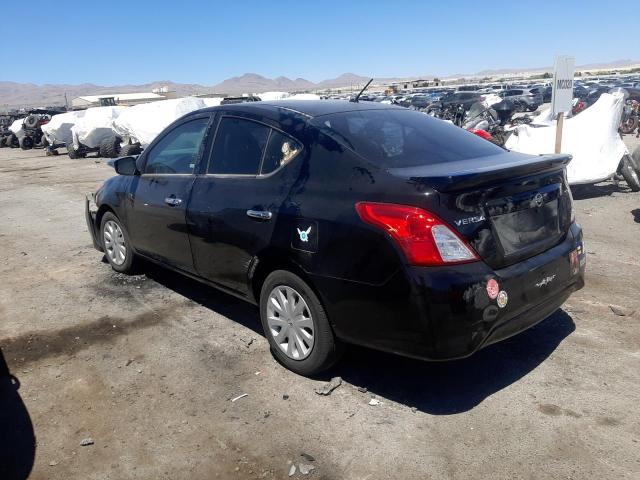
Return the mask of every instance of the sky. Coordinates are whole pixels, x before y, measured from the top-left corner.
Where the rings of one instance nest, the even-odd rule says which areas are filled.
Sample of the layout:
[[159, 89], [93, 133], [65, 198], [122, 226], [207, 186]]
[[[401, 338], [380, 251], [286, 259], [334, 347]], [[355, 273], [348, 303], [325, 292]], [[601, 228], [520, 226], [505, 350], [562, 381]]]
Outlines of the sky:
[[67, 0], [3, 1], [0, 37], [4, 39], [0, 67], [0, 80], [44, 84], [78, 84], [87, 82], [102, 85], [140, 84], [160, 80], [209, 85], [249, 72], [272, 78], [283, 76], [318, 81], [348, 72], [375, 77], [443, 76], [459, 73], [473, 73], [487, 69], [540, 67], [552, 65], [556, 54], [574, 55], [578, 65], [624, 59], [640, 60], [640, 40], [637, 34], [637, 18], [628, 5], [618, 8], [600, 0], [520, 1], [379, 1], [229, 1]]

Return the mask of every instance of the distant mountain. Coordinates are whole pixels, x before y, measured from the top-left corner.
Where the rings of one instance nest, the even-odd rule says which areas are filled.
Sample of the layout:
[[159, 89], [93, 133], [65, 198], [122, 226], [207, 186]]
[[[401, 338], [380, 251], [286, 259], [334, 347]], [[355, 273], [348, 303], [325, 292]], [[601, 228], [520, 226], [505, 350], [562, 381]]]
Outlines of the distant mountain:
[[18, 107], [51, 106], [65, 104], [65, 93], [69, 104], [73, 98], [85, 95], [94, 95], [141, 92], [147, 92], [160, 87], [164, 87], [180, 96], [195, 95], [209, 93], [227, 94], [234, 95], [246, 93], [259, 93], [267, 91], [281, 91], [292, 92], [362, 85], [370, 78], [347, 73], [333, 79], [328, 79], [317, 83], [301, 78], [292, 79], [282, 76], [272, 79], [253, 73], [247, 73], [241, 76], [233, 77], [213, 86], [205, 86], [197, 84], [185, 84], [168, 81], [159, 81], [138, 85], [130, 85], [104, 86], [87, 83], [75, 85], [62, 84], [58, 85], [23, 83], [0, 81], [0, 111]]
[[369, 81], [370, 77], [361, 76], [351, 73], [346, 73], [337, 77], [337, 78], [325, 80], [319, 83], [317, 87], [322, 89], [333, 88], [337, 88], [341, 87], [362, 85], [363, 86]]
[[[180, 96], [195, 95], [209, 93], [227, 94], [258, 93], [269, 91], [281, 91], [294, 92], [320, 90], [343, 87], [355, 90], [362, 87], [370, 78], [352, 73], [345, 73], [333, 79], [327, 79], [317, 83], [301, 78], [292, 79], [282, 76], [272, 79], [253, 73], [247, 73], [243, 75], [230, 78], [212, 86], [177, 83], [170, 81], [159, 81], [138, 85], [103, 86], [87, 83], [75, 85], [38, 85], [30, 83], [19, 83], [7, 81], [0, 81], [0, 111], [18, 107], [27, 107], [64, 105], [66, 93], [69, 104], [74, 97], [86, 95], [147, 92], [159, 87], [164, 87]], [[464, 74], [450, 75], [445, 78], [494, 76], [512, 73], [532, 73], [544, 71], [551, 71], [553, 67], [538, 67], [540, 68], [486, 70], [473, 74]], [[640, 64], [640, 60], [617, 60], [612, 62], [582, 65], [575, 68], [584, 70], [611, 69]], [[384, 84], [418, 78], [418, 76], [413, 77], [375, 78], [374, 84]], [[435, 75], [421, 75], [419, 78], [432, 79]]]
[[[546, 72], [553, 72], [553, 66], [548, 66], [546, 67], [523, 68], [515, 69], [489, 69], [478, 72], [472, 76], [491, 76], [509, 74], [527, 73]], [[617, 60], [610, 62], [579, 65], [575, 66], [577, 70], [593, 70], [600, 69], [605, 70], [631, 66], [640, 64], [640, 60], [635, 60], [625, 59], [623, 60]], [[460, 77], [465, 76], [465, 74], [458, 74], [450, 76]]]
[[307, 80], [302, 78], [298, 78], [294, 80], [281, 76], [274, 79], [270, 79], [254, 73], [247, 73], [241, 76], [229, 78], [218, 84], [214, 85], [211, 89], [213, 92], [230, 94], [251, 93], [258, 93], [268, 91], [289, 91], [307, 90], [316, 88], [316, 84]]
[[160, 81], [139, 85], [102, 86], [88, 83], [73, 85], [64, 84], [54, 85], [45, 84], [39, 85], [0, 81], [0, 111], [9, 108], [27, 106], [52, 106], [65, 104], [65, 93], [69, 104], [73, 98], [85, 95], [95, 95], [117, 93], [149, 92], [155, 88], [167, 86], [170, 91], [174, 91], [180, 96], [193, 95], [210, 92], [211, 88], [193, 84], [182, 84], [169, 81]]

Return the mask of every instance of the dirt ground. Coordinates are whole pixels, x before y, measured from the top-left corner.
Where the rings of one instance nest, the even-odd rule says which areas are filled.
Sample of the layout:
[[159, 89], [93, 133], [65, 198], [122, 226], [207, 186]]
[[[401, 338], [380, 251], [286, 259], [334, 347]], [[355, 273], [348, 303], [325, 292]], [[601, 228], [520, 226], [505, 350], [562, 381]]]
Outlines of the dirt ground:
[[[432, 364], [351, 347], [340, 364], [319, 379], [307, 379], [286, 371], [272, 359], [254, 307], [173, 273], [148, 265], [141, 276], [116, 275], [92, 247], [83, 214], [83, 196], [114, 172], [102, 160], [71, 160], [65, 155], [45, 157], [42, 150], [25, 151], [0, 148], [0, 371], [0, 477], [42, 479], [134, 479], [287, 478], [291, 463], [316, 467], [305, 477], [298, 470], [292, 478], [358, 479], [537, 479], [640, 478], [640, 193], [631, 193], [624, 184], [605, 183], [576, 191], [576, 215], [584, 229], [588, 259], [586, 288], [572, 296], [563, 308], [535, 328], [462, 361]], [[318, 396], [313, 390], [333, 376], [341, 376], [344, 383], [329, 396]], [[621, 307], [626, 316], [615, 315], [610, 306]], [[245, 393], [249, 395], [234, 402], [229, 399]], [[382, 403], [370, 407], [372, 397]], [[93, 445], [80, 446], [89, 437]]]

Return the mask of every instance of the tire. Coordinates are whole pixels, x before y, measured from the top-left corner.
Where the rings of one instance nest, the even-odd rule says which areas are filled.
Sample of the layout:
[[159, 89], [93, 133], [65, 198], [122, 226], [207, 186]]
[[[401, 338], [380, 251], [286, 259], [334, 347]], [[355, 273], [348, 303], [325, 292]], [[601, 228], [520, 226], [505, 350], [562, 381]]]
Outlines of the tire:
[[530, 112], [534, 112], [538, 109], [538, 105], [529, 105], [527, 108], [528, 111]]
[[101, 142], [99, 149], [99, 153], [100, 157], [107, 158], [118, 158], [120, 151], [120, 144], [121, 140], [117, 137], [113, 137], [105, 140]]
[[49, 143], [46, 138], [44, 134], [41, 137], [40, 142], [40, 146], [43, 148], [47, 148], [45, 147], [49, 146]]
[[640, 175], [640, 146], [638, 146], [628, 158], [631, 164], [635, 170], [638, 175]]
[[4, 136], [0, 136], [0, 148], [4, 147], [6, 146], [7, 138], [7, 137], [3, 135]]
[[15, 134], [11, 133], [6, 138], [6, 146], [10, 148], [14, 148], [16, 147], [15, 142], [16, 144], [16, 138]]
[[[288, 271], [282, 270], [276, 270], [267, 276], [262, 286], [260, 297], [260, 313], [262, 325], [273, 355], [282, 365], [294, 372], [304, 376], [311, 376], [330, 368], [340, 357], [343, 350], [342, 343], [336, 339], [328, 320], [326, 312], [320, 301], [309, 285], [296, 275]], [[282, 325], [278, 331], [278, 322], [271, 321], [273, 328], [269, 325], [270, 313], [273, 320], [288, 315], [286, 307], [282, 308], [282, 302], [286, 304], [296, 298], [302, 309], [297, 317], [305, 316], [303, 326], [294, 323], [282, 321]], [[275, 338], [282, 329], [286, 329], [285, 333], [291, 331], [293, 325], [297, 325], [298, 332], [296, 336], [303, 341], [292, 342], [292, 347], [289, 354], [285, 352], [284, 340], [289, 346], [289, 337], [285, 334], [280, 344]], [[280, 309], [270, 299], [272, 294], [279, 298], [282, 290], [286, 296], [287, 302], [279, 301]], [[309, 348], [305, 354], [303, 346]], [[297, 351], [299, 358], [294, 358]], [[310, 343], [309, 338], [314, 339]]]
[[[135, 269], [136, 258], [131, 245], [130, 239], [126, 230], [118, 218], [112, 212], [106, 212], [101, 219], [100, 230], [100, 241], [104, 249], [105, 256], [114, 271], [121, 273], [133, 273]], [[112, 239], [113, 238], [117, 240], [111, 244], [115, 246], [110, 249], [108, 236], [105, 238], [105, 228]], [[119, 245], [124, 246], [124, 255], [121, 256], [117, 254]], [[118, 228], [122, 235], [116, 233]], [[117, 229], [113, 227], [116, 225]]]
[[83, 158], [86, 156], [79, 151], [74, 149], [73, 144], [67, 144], [66, 147], [67, 147], [68, 155], [70, 159], [76, 159]]
[[620, 129], [623, 134], [631, 134], [638, 128], [639, 120], [637, 116], [634, 115], [629, 117], [620, 124]]
[[139, 155], [142, 151], [140, 144], [136, 143], [134, 144], [128, 144], [123, 146], [120, 151], [120, 156], [128, 156]]
[[634, 168], [631, 162], [627, 156], [622, 159], [621, 173], [623, 177], [630, 189], [634, 192], [640, 191], [640, 178], [637, 171]]
[[31, 114], [33, 115], [29, 115], [24, 119], [23, 124], [25, 128], [32, 129], [36, 128], [38, 124], [39, 120], [38, 116]]
[[19, 139], [19, 145], [22, 150], [28, 150], [33, 148], [33, 138], [29, 136], [24, 136], [20, 138]]

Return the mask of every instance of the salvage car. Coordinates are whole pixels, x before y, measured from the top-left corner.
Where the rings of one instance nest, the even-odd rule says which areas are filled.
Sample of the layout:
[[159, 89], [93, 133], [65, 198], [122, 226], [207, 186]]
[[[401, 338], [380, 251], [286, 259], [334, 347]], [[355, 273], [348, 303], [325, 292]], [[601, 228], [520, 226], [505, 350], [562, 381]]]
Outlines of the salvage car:
[[455, 106], [462, 106], [465, 110], [469, 110], [472, 105], [483, 100], [483, 96], [476, 92], [455, 92], [453, 93], [449, 93], [441, 97], [439, 101], [439, 107], [442, 109], [446, 109]]
[[510, 89], [500, 93], [500, 97], [506, 98], [513, 101], [520, 102], [527, 110], [532, 112], [538, 109], [543, 103], [543, 93], [537, 88], [530, 89], [526, 88], [519, 88], [517, 89]]
[[166, 128], [141, 155], [111, 161], [117, 173], [86, 200], [86, 220], [95, 245], [116, 272], [131, 272], [142, 257], [258, 305], [264, 333], [277, 360], [295, 372], [309, 376], [332, 366], [347, 343], [357, 344], [428, 360], [458, 359], [528, 328], [549, 316], [575, 291], [583, 287], [586, 260], [581, 228], [574, 220], [571, 195], [564, 171], [570, 155], [528, 155], [509, 152], [464, 130], [413, 110], [372, 102], [280, 100], [213, 107], [189, 113]]

